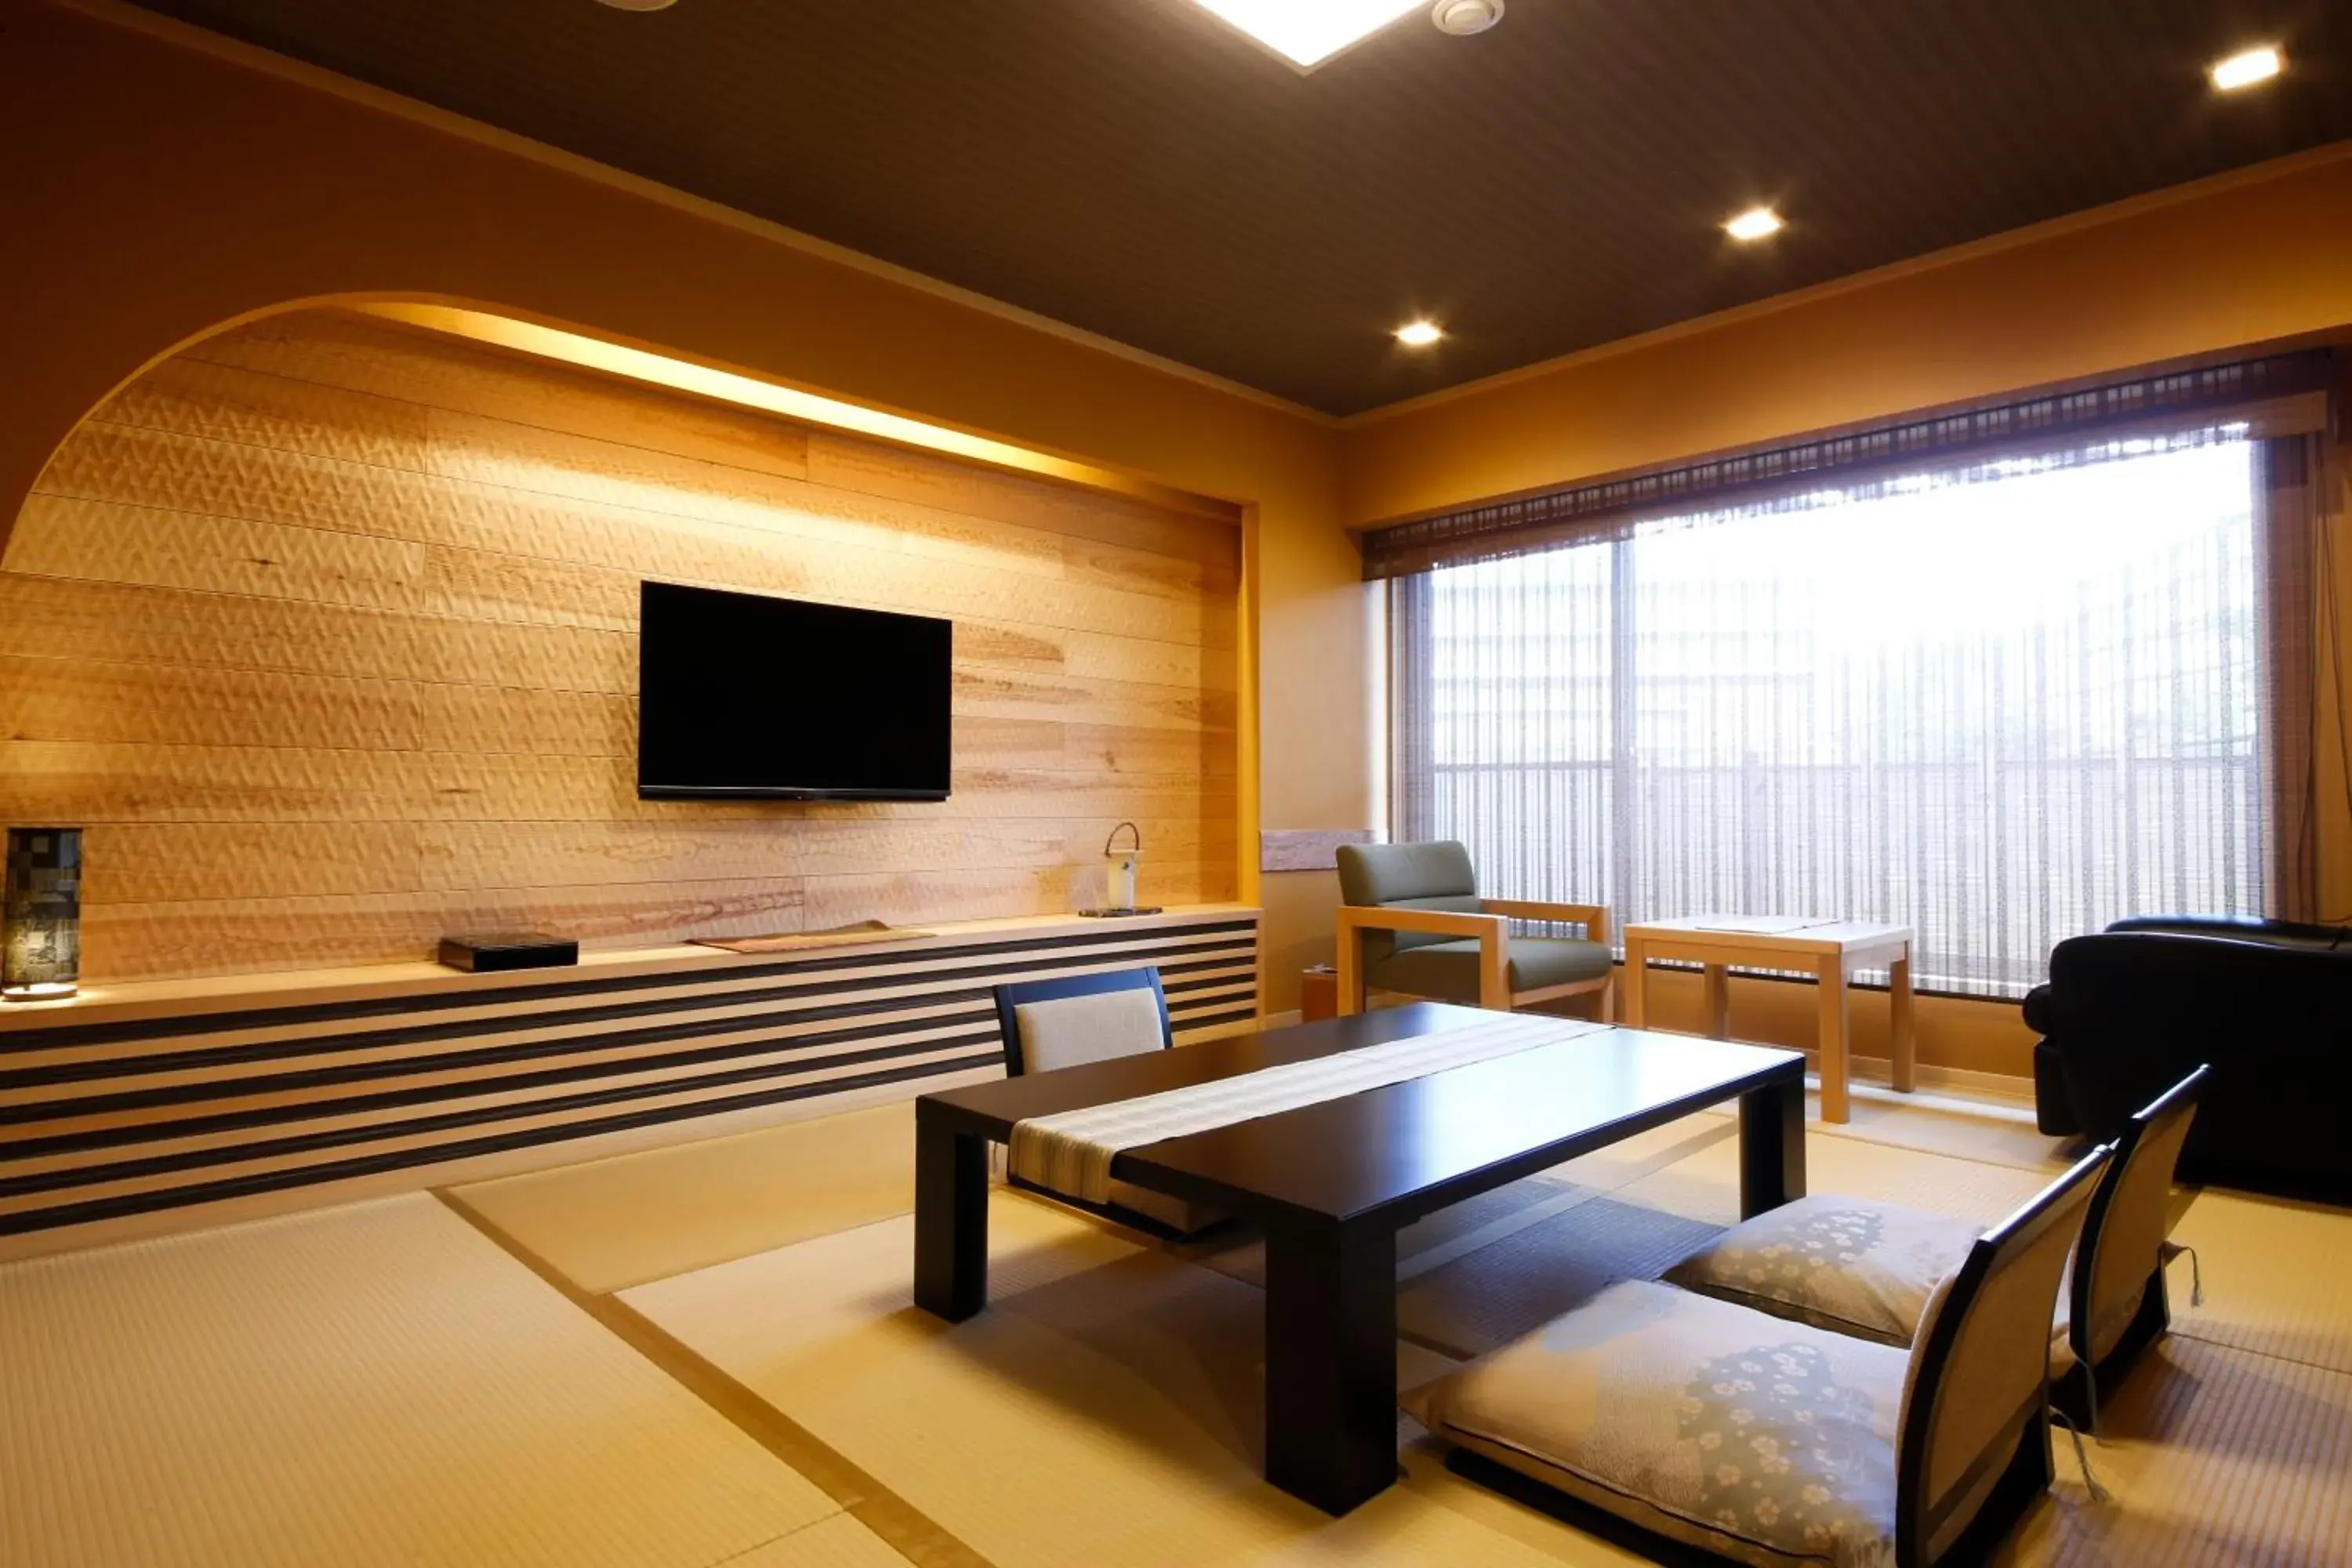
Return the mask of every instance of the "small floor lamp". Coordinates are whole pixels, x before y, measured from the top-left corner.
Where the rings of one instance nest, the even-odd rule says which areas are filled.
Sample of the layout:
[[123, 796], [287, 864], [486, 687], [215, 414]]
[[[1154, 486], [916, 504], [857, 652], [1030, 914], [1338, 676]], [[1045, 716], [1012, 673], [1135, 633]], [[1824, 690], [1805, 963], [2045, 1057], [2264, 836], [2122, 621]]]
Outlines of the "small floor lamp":
[[80, 938], [81, 829], [73, 827], [11, 827], [6, 835], [5, 904], [0, 904], [0, 996], [9, 1001], [32, 1001], [70, 995], [78, 989]]

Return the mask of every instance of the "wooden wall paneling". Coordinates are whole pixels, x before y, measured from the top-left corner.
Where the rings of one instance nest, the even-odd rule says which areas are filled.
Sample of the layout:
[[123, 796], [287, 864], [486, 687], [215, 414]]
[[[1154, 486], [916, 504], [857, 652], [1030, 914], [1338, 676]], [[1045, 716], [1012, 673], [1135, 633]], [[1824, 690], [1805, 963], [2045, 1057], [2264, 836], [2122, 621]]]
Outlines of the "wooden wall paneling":
[[1238, 509], [1215, 508], [1192, 515], [1136, 500], [1053, 486], [1037, 489], [1023, 476], [933, 458], [903, 463], [894, 448], [821, 428], [809, 432], [805, 455], [812, 483], [1005, 522], [1042, 527], [1061, 534], [1133, 545], [1160, 554], [1193, 560], [1205, 566], [1229, 565], [1238, 560]]
[[[227, 373], [171, 361], [93, 416], [94, 431], [43, 482], [55, 492], [151, 505], [158, 496], [199, 493], [238, 516], [257, 506], [309, 507], [293, 520], [340, 527], [331, 499], [352, 486], [374, 488], [366, 468], [401, 468], [415, 476], [419, 496], [458, 496], [493, 513], [500, 500], [520, 510], [550, 500], [646, 512], [681, 522], [800, 537], [814, 544], [874, 548], [1180, 597], [1234, 592], [1237, 572], [1231, 561], [1206, 563], [1103, 539], [1079, 539], [901, 501], [895, 502], [612, 442], [596, 442], [509, 421], [416, 408], [384, 398], [362, 397], [257, 374]], [[258, 496], [213, 459], [220, 443], [273, 447], [301, 474], [300, 484]], [[469, 537], [530, 552], [531, 535], [519, 531], [490, 531], [475, 523]], [[397, 435], [372, 427], [380, 416]], [[610, 548], [610, 537], [582, 542]]]
[[753, 470], [805, 477], [807, 431], [742, 409], [682, 397], [647, 400], [632, 388], [588, 372], [466, 340], [415, 333], [366, 315], [336, 310], [268, 318], [233, 333], [195, 343], [179, 356], [182, 361], [261, 372], [289, 380], [649, 447]]
[[[89, 825], [87, 976], [102, 981], [415, 958], [447, 930], [521, 924], [614, 944], [883, 918], [907, 923], [1055, 911], [1098, 897], [1100, 837], [1123, 818], [1145, 825], [1144, 897], [1171, 905], [1230, 899], [1235, 878], [1238, 532], [1229, 509], [1176, 510], [877, 445], [365, 318], [329, 310], [273, 319], [199, 344], [120, 392], [58, 450], [0, 561], [0, 816]], [[634, 795], [635, 594], [644, 575], [955, 617], [956, 795], [939, 806], [641, 802]]]

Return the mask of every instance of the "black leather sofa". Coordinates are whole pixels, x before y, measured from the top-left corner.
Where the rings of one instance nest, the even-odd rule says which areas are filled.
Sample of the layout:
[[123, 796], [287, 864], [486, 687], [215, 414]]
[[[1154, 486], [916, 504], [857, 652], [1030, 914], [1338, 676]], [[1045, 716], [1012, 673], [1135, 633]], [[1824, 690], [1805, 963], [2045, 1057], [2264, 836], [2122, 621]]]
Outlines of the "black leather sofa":
[[2352, 929], [2225, 918], [2139, 917], [2060, 943], [2052, 952], [2048, 981], [2025, 998], [2024, 1018], [2042, 1037], [2035, 1058], [2038, 1121], [2044, 1133], [2104, 1139], [2117, 1133], [2132, 1113], [2202, 1062], [2214, 1069], [2179, 1165], [2182, 1180], [2352, 1203]]

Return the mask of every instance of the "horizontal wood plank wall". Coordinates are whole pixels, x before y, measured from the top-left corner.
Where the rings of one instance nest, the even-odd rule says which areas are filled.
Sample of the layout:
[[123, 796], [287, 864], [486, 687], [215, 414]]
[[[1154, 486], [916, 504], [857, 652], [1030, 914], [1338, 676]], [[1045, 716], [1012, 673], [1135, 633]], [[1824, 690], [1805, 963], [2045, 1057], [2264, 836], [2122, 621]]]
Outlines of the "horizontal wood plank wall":
[[[875, 917], [906, 924], [1066, 910], [1102, 896], [1100, 845], [1121, 818], [1142, 826], [1142, 898], [1174, 907], [1234, 896], [1237, 531], [1229, 522], [893, 448], [336, 311], [282, 316], [204, 342], [157, 367], [96, 413], [55, 457], [0, 563], [0, 820], [87, 825], [85, 974], [99, 982], [417, 959], [448, 931], [538, 927], [607, 945], [821, 927]], [[634, 794], [635, 595], [645, 576], [954, 617], [955, 794], [942, 805], [641, 803]]]
[[208, 1207], [260, 1195], [397, 1175], [409, 1186], [479, 1173], [484, 1156], [510, 1155], [509, 1168], [563, 1163], [616, 1133], [669, 1128], [688, 1138], [715, 1119], [787, 1114], [794, 1104], [829, 1097], [907, 1098], [961, 1075], [1002, 1073], [1002, 1047], [988, 987], [1002, 981], [1157, 964], [1180, 1043], [1248, 1025], [1256, 1016], [1257, 913], [1234, 907], [1134, 921], [1044, 921], [942, 933], [908, 944], [772, 957], [696, 955], [499, 976], [451, 977], [316, 995], [264, 983], [173, 1006], [104, 1006], [0, 1013], [0, 1256], [71, 1245], [95, 1226], [157, 1214], [205, 1224]]

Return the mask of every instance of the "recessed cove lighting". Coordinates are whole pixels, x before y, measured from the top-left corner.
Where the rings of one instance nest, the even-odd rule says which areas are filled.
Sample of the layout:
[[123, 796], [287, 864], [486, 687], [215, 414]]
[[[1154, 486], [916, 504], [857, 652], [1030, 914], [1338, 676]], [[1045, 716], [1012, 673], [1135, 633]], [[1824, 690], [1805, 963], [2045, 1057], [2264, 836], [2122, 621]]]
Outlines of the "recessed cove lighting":
[[1757, 206], [1739, 213], [1721, 226], [1730, 237], [1741, 242], [1751, 242], [1767, 237], [1785, 227], [1784, 221], [1771, 207]]
[[2265, 46], [2242, 51], [2216, 63], [2209, 70], [2210, 79], [2216, 89], [2225, 91], [2238, 90], [2273, 78], [2281, 73], [2284, 63], [2282, 52], [2276, 47]]
[[1425, 319], [1418, 319], [1397, 328], [1392, 334], [1400, 343], [1409, 347], [1425, 347], [1439, 342], [1444, 334], [1435, 323]]
[[1422, 5], [1425, 0], [1196, 0], [1204, 8], [1302, 68], [1310, 68]]

